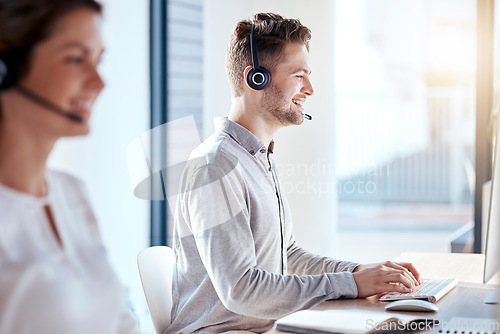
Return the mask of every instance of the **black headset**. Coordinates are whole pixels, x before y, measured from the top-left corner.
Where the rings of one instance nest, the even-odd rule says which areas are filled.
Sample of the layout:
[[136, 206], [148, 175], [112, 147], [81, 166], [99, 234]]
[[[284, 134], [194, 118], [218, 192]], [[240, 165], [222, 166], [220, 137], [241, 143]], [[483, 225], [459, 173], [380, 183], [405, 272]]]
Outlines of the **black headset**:
[[254, 26], [252, 23], [250, 38], [251, 49], [252, 57], [252, 61], [253, 67], [249, 71], [246, 76], [246, 80], [249, 87], [255, 90], [261, 90], [267, 87], [271, 80], [271, 76], [268, 70], [264, 68], [259, 66], [257, 54], [257, 51], [254, 34]]
[[19, 77], [20, 65], [20, 58], [18, 53], [12, 52], [5, 52], [0, 54], [0, 90], [6, 90], [16, 85]]

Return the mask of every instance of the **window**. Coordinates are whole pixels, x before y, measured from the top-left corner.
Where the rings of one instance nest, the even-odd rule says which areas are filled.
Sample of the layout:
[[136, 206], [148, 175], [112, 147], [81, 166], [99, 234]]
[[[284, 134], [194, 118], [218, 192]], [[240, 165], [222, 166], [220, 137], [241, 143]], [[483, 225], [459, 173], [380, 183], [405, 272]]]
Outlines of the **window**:
[[[337, 133], [338, 158], [337, 175], [339, 195], [339, 238], [338, 257], [368, 262], [394, 258], [404, 251], [422, 251], [449, 252], [451, 240], [461, 232], [473, 227], [475, 166], [476, 21], [476, 0], [432, 0], [414, 1], [372, 0], [337, 2], [335, 18], [335, 46]], [[454, 250], [473, 251], [470, 244], [454, 244]]]
[[[179, 0], [177, 1], [151, 1], [151, 95], [152, 107], [151, 128], [186, 117], [192, 117], [196, 128], [202, 128], [202, 106], [203, 96], [202, 92], [203, 68], [203, 2], [199, 0]], [[200, 142], [199, 136], [185, 140], [186, 132], [182, 135], [183, 129], [174, 129], [181, 132], [179, 136], [163, 131], [160, 137], [151, 140], [152, 158], [163, 160], [166, 167], [160, 174], [164, 194], [168, 197], [177, 191], [178, 179], [171, 177], [168, 168], [176, 162], [186, 160], [193, 146], [192, 141]], [[168, 203], [164, 200], [151, 202], [151, 245], [171, 245], [175, 200], [171, 197]], [[185, 129], [189, 131], [194, 129]]]

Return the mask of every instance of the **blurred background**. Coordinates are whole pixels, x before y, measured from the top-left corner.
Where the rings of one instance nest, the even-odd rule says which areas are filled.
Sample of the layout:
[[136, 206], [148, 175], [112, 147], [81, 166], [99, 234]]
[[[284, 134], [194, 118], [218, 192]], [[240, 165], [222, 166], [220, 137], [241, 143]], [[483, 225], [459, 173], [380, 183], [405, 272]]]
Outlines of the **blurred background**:
[[[488, 147], [484, 123], [496, 101], [483, 95], [477, 80], [493, 82], [493, 72], [500, 67], [478, 61], [478, 54], [491, 53], [491, 62], [497, 64], [500, 26], [495, 22], [490, 40], [496, 56], [477, 42], [483, 33], [482, 17], [500, 17], [493, 0], [317, 0], [308, 2], [284, 0], [231, 1], [227, 0], [102, 0], [105, 9], [103, 31], [106, 50], [100, 70], [107, 85], [94, 110], [91, 133], [88, 137], [67, 139], [58, 143], [50, 161], [51, 167], [69, 172], [85, 180], [98, 219], [109, 258], [128, 292], [129, 302], [144, 333], [153, 333], [136, 268], [136, 255], [150, 245], [171, 244], [172, 214], [168, 202], [137, 199], [130, 181], [126, 153], [129, 143], [156, 126], [188, 116], [194, 117], [199, 136], [182, 137], [183, 130], [156, 145], [164, 159], [182, 160], [189, 152], [173, 149], [199, 142], [213, 133], [213, 117], [227, 116], [231, 101], [230, 90], [224, 73], [224, 60], [227, 43], [236, 23], [258, 12], [274, 12], [299, 19], [312, 30], [310, 56], [315, 93], [304, 106], [314, 119], [310, 122], [284, 129], [277, 135], [274, 157], [278, 164], [283, 184], [293, 211], [295, 236], [303, 247], [317, 253], [360, 262], [375, 262], [395, 258], [404, 251], [461, 252], [481, 251], [481, 242], [472, 243], [481, 233], [481, 218], [476, 189], [483, 187], [478, 181], [488, 175]], [[491, 11], [477, 8], [489, 3]], [[172, 180], [168, 187], [177, 187], [176, 181]], [[478, 73], [478, 64], [487, 66]], [[477, 126], [481, 129], [478, 143]]]

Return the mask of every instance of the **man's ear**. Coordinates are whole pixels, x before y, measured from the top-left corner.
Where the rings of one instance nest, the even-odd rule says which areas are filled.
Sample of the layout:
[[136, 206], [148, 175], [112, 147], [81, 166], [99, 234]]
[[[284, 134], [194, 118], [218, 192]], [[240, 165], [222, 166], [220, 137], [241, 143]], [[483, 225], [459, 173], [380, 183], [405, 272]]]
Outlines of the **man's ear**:
[[243, 80], [244, 82], [247, 87], [253, 90], [248, 84], [247, 80], [247, 76], [249, 72], [253, 67], [249, 65], [249, 66], [246, 67], [243, 72], [243, 77], [244, 75]]

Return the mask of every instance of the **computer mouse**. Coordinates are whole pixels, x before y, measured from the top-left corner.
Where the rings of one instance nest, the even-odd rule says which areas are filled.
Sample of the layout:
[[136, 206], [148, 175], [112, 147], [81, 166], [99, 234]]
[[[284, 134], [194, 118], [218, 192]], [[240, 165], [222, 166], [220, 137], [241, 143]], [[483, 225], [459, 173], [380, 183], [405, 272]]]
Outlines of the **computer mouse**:
[[422, 300], [410, 299], [405, 300], [400, 300], [392, 302], [385, 306], [385, 310], [390, 311], [399, 311], [420, 312], [434, 312], [438, 311], [438, 307], [434, 304], [430, 302]]

